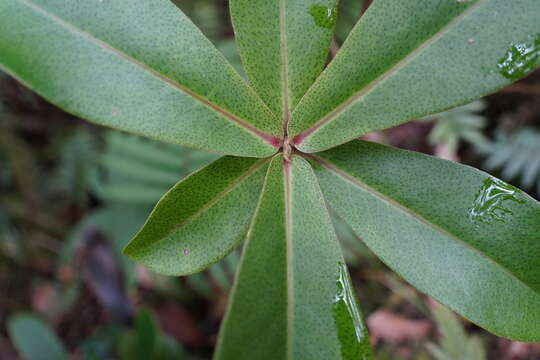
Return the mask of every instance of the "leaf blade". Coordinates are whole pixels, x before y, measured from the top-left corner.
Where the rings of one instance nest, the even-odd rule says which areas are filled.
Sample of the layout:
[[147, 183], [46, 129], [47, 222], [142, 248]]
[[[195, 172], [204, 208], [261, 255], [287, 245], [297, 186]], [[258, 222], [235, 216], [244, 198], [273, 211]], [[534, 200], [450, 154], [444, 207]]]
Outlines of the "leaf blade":
[[339, 247], [315, 177], [308, 164], [299, 157], [293, 156], [292, 164], [283, 165], [283, 158], [277, 155], [270, 165], [258, 209], [247, 240], [227, 313], [219, 337], [215, 359], [237, 359], [242, 358], [275, 359], [307, 358], [312, 359], [357, 359], [361, 357], [370, 358], [371, 352], [365, 327], [362, 322]]
[[268, 163], [267, 159], [236, 158], [227, 156], [219, 159], [175, 185], [158, 203], [143, 227], [124, 249], [124, 253], [136, 261], [140, 262], [154, 271], [170, 275], [187, 275], [201, 270], [224, 257], [241, 241], [245, 234], [255, 207]]
[[54, 333], [45, 322], [33, 315], [24, 313], [16, 315], [10, 317], [7, 323], [7, 329], [11, 339], [21, 355], [28, 360], [44, 360], [52, 358], [59, 359], [68, 359], [68, 354], [58, 337]]
[[[535, 17], [540, 5], [533, 0], [521, 0], [512, 4], [499, 0], [481, 0], [461, 2], [403, 1], [399, 2], [380, 0], [373, 4], [359, 22], [337, 56], [305, 96], [293, 114], [290, 125], [291, 134], [295, 135], [295, 142], [304, 152], [315, 152], [327, 149], [367, 133], [397, 125], [406, 121], [470, 102], [476, 98], [509, 84], [516, 79], [506, 77], [501, 62], [519, 44], [528, 44], [537, 50], [528, 57], [529, 71], [540, 64], [540, 29]], [[505, 14], [504, 22], [497, 21], [499, 14]]]
[[[362, 141], [356, 141], [313, 157], [316, 171], [328, 201], [337, 213], [344, 218], [382, 260], [415, 286], [481, 326], [498, 335], [518, 339], [536, 339], [540, 333], [535, 317], [540, 313], [540, 296], [538, 243], [540, 205], [525, 194], [477, 170], [427, 156]], [[484, 207], [478, 207], [478, 199], [487, 201]], [[516, 230], [509, 234], [508, 228]]]
[[[253, 86], [274, 112], [286, 119], [300, 99], [322, 70], [328, 53], [336, 15], [336, 0], [315, 1], [311, 0], [280, 0], [264, 1], [234, 0], [229, 3], [237, 42], [245, 68]], [[323, 22], [324, 26], [317, 25], [317, 18], [328, 21]], [[313, 14], [316, 9], [324, 10], [322, 14]]]
[[[162, 140], [223, 153], [253, 156], [267, 156], [275, 152], [281, 128], [275, 125], [270, 111], [236, 73], [221, 55], [184, 14], [168, 1], [160, 0], [151, 4], [136, 2], [89, 2], [77, 1], [66, 4], [60, 1], [26, 0], [10, 0], [2, 2], [0, 28], [0, 64], [5, 70], [52, 102], [70, 112], [100, 124]], [[241, 142], [247, 147], [243, 151]]]

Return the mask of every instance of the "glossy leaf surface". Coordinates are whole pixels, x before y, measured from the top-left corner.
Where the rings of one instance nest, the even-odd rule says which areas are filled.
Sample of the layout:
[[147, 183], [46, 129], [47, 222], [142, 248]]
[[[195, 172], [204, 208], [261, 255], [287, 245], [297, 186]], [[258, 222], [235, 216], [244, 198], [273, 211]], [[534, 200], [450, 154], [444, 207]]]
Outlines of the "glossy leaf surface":
[[141, 230], [124, 249], [125, 254], [156, 272], [171, 275], [186, 275], [202, 270], [227, 255], [245, 236], [257, 203], [269, 161], [265, 159], [223, 157], [178, 183], [161, 199]]
[[165, 141], [227, 154], [261, 157], [271, 155], [275, 150], [275, 136], [281, 136], [281, 127], [269, 109], [246, 84], [211, 43], [180, 10], [167, 0], [139, 1], [133, 0], [117, 1], [5, 0], [0, 3], [0, 66], [8, 72], [52, 102], [69, 112], [100, 124]]
[[336, 237], [314, 174], [308, 163], [300, 157], [293, 157], [292, 163], [284, 166], [282, 156], [275, 156], [270, 166], [256, 214], [249, 232], [228, 311], [221, 329], [216, 359], [312, 359], [369, 359], [371, 352], [366, 329], [362, 322], [360, 313]]
[[337, 5], [336, 0], [233, 0], [229, 3], [237, 42], [245, 68], [254, 87], [275, 113], [286, 118], [322, 70], [325, 64], [337, 14]]
[[319, 78], [294, 111], [288, 129], [302, 151], [315, 152], [327, 149], [367, 133], [397, 125], [410, 120], [469, 102], [515, 81], [540, 64], [540, 2], [536, 0], [480, 0], [458, 1], [408, 0], [378, 0], [373, 3], [354, 29], [334, 60]]
[[413, 152], [399, 150], [368, 142], [355, 141], [312, 157], [313, 163], [326, 198], [330, 205], [355, 231], [381, 259], [417, 288], [430, 295], [479, 325], [500, 336], [526, 341], [540, 340], [540, 217], [540, 204], [518, 189], [475, 169]]

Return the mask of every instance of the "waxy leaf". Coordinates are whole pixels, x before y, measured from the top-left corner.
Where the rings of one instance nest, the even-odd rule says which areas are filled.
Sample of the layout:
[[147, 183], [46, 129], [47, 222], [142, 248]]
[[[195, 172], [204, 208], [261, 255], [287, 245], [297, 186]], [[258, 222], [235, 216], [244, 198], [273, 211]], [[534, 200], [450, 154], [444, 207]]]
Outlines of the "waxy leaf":
[[289, 119], [291, 111], [315, 80], [322, 70], [326, 62], [330, 43], [337, 14], [337, 0], [231, 0], [230, 7], [237, 42], [246, 71], [253, 86], [274, 112], [285, 119]]
[[170, 275], [186, 275], [202, 270], [227, 255], [245, 237], [259, 197], [269, 159], [223, 157], [178, 183], [161, 199], [141, 230], [124, 249], [124, 253], [154, 271]]
[[215, 357], [219, 360], [255, 359], [262, 360], [308, 359], [312, 360], [342, 359], [346, 360], [371, 359], [371, 352], [367, 334], [334, 230], [315, 176], [308, 163], [300, 157], [293, 156], [292, 163], [284, 163], [282, 156], [275, 156], [270, 165], [260, 201], [248, 235], [230, 302], [221, 330]]
[[511, 83], [526, 74], [540, 64], [540, 0], [451, 0], [445, 1], [423, 0], [376, 0], [356, 26], [336, 57], [303, 98], [293, 113], [289, 126], [289, 134], [296, 136], [294, 141], [303, 152], [315, 152], [327, 149], [367, 133], [397, 125], [410, 120], [466, 103]]
[[112, 1], [60, 0], [1, 0], [0, 5], [0, 67], [49, 100], [67, 111], [99, 124], [165, 141], [227, 154], [260, 157], [271, 155], [280, 141], [274, 136], [281, 136], [282, 128], [270, 110], [240, 77], [219, 52], [185, 15], [168, 0], [139, 1], [135, 0]]
[[363, 141], [355, 141], [340, 147], [312, 156], [313, 164], [328, 203], [353, 229], [380, 258], [413, 285], [474, 322], [497, 335], [524, 341], [540, 341], [540, 204], [520, 190], [478, 170], [417, 153], [405, 151]]

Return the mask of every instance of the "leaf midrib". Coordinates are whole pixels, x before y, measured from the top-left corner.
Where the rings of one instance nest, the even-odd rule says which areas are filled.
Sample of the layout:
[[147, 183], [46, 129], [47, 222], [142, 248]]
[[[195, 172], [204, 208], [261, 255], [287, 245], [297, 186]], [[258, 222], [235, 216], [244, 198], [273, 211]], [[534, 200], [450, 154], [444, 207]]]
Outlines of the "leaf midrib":
[[[154, 241], [149, 243], [141, 248], [138, 248], [139, 251], [143, 251], [158, 244], [167, 239], [181, 228], [194, 221], [208, 210], [221, 201], [225, 197], [241, 185], [252, 175], [262, 168], [267, 163], [272, 159], [270, 158], [263, 158], [254, 163], [250, 168], [236, 178], [232, 183], [202, 206], [198, 210], [183, 221], [177, 224], [166, 234]], [[175, 191], [174, 187], [168, 192]], [[168, 193], [163, 196], [164, 199], [167, 196]], [[153, 216], [150, 213], [150, 218]], [[138, 237], [137, 234], [134, 239]], [[156, 208], [160, 205], [158, 204]]]
[[[346, 101], [339, 105], [326, 115], [308, 128], [295, 136], [295, 144], [299, 145], [303, 142], [310, 136], [315, 133], [323, 127], [337, 118], [355, 104], [367, 96], [380, 85], [390, 78], [415, 59], [427, 48], [441, 38], [469, 15], [475, 12], [480, 6], [484, 4], [489, 0], [480, 0], [469, 7], [421, 44], [408, 55], [394, 65], [389, 69], [373, 80], [361, 89], [349, 97]], [[339, 52], [334, 61], [339, 58]]]
[[512, 273], [508, 268], [501, 264], [491, 257], [438, 225], [428, 220], [421, 215], [406, 207], [391, 198], [368, 185], [347, 172], [315, 155], [305, 155], [315, 161], [325, 168], [329, 170], [348, 182], [391, 206], [406, 215], [411, 217], [430, 228], [436, 231], [467, 248], [498, 267], [508, 274], [512, 278], [524, 286], [535, 294], [540, 295], [536, 290]]
[[[261, 206], [263, 202], [264, 196], [267, 190], [267, 186], [271, 169], [271, 164], [266, 172], [264, 180], [258, 200], [256, 208], [251, 218], [249, 226], [245, 236], [245, 242], [243, 246], [241, 257], [234, 278], [233, 285], [230, 292], [229, 300], [227, 303], [225, 314], [222, 321], [223, 324], [227, 324], [232, 313], [231, 311], [239, 283], [239, 279], [247, 256], [246, 254], [253, 238], [253, 230], [256, 225]], [[216, 360], [221, 359], [223, 355], [222, 355], [224, 332], [220, 331], [216, 346], [217, 351], [214, 354], [213, 359]], [[270, 159], [274, 159], [280, 155], [276, 155]]]
[[289, 80], [288, 57], [288, 52], [286, 28], [286, 0], [280, 0], [280, 15], [279, 13], [280, 21], [280, 53], [282, 65], [281, 73], [282, 79], [282, 116], [283, 138], [286, 139], [288, 135], [288, 124], [290, 119], [289, 98]]
[[293, 360], [294, 319], [294, 267], [293, 263], [294, 259], [293, 246], [293, 239], [292, 204], [292, 183], [291, 172], [292, 162], [288, 160], [283, 159], [284, 183], [285, 222], [286, 252], [287, 276], [287, 335], [286, 339], [287, 343], [287, 360]]
[[123, 59], [131, 65], [142, 70], [167, 84], [173, 88], [189, 96], [229, 121], [253, 134], [275, 147], [276, 137], [257, 128], [253, 125], [235, 115], [191, 90], [181, 85], [174, 80], [148, 66], [148, 65], [99, 39], [90, 33], [82, 30], [51, 12], [48, 11], [30, 0], [16, 0], [21, 4], [40, 14], [65, 28], [70, 32], [77, 34], [91, 43]]

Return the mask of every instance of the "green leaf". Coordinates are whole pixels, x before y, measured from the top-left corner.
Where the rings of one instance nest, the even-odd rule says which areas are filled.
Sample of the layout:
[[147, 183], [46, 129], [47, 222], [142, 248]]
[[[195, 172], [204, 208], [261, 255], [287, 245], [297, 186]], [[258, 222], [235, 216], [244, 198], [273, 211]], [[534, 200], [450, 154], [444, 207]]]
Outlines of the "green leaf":
[[337, 0], [257, 0], [231, 0], [230, 7], [237, 42], [246, 71], [253, 86], [274, 112], [282, 116], [286, 123], [292, 110], [320, 73], [325, 65], [337, 14]]
[[146, 310], [141, 310], [137, 315], [135, 323], [135, 327], [134, 331], [125, 334], [119, 343], [118, 349], [121, 359], [130, 360], [165, 360], [174, 359], [179, 360], [185, 358], [181, 347], [172, 339], [164, 333], [160, 332], [150, 311]]
[[268, 165], [269, 159], [236, 158], [227, 156], [214, 162], [175, 185], [160, 201], [141, 230], [124, 249], [125, 254], [142, 263], [154, 271], [168, 275], [187, 275], [201, 270], [224, 257], [244, 238], [256, 205], [263, 182], [265, 171]]
[[227, 313], [220, 332], [215, 359], [311, 359], [371, 359], [371, 352], [366, 329], [362, 321], [360, 313], [334, 230], [315, 176], [308, 163], [300, 157], [293, 156], [292, 163], [284, 163], [282, 156], [275, 156], [270, 165], [259, 204], [251, 226]]
[[7, 328], [10, 338], [24, 360], [43, 360], [56, 359], [60, 360], [68, 358], [68, 355], [60, 341], [49, 326], [36, 316], [22, 313], [10, 317], [7, 323]]
[[306, 94], [293, 113], [288, 132], [295, 137], [295, 142], [302, 151], [313, 152], [324, 150], [370, 132], [394, 126], [413, 119], [466, 103], [509, 84], [540, 64], [540, 25], [538, 18], [540, 2], [536, 0], [468, 0], [464, 1], [402, 0], [376, 0], [354, 29], [335, 59]]
[[124, 347], [125, 351], [122, 357], [125, 359], [138, 359], [142, 360], [147, 359], [151, 359], [155, 350], [157, 339], [157, 329], [150, 312], [146, 310], [141, 310], [137, 315], [135, 322], [135, 330], [133, 334], [127, 334], [124, 341], [128, 344]]
[[486, 358], [484, 347], [480, 339], [474, 336], [468, 336], [463, 326], [453, 313], [444, 306], [437, 305], [431, 311], [435, 319], [440, 335], [440, 345], [436, 345], [432, 343], [427, 343], [426, 346], [436, 360], [450, 360], [454, 359], [467, 360], [485, 360]]
[[463, 357], [464, 347], [462, 346], [468, 342], [467, 334], [463, 326], [452, 312], [445, 307], [441, 306], [436, 306], [432, 309], [432, 313], [435, 320], [442, 339], [440, 341], [440, 347], [443, 353], [444, 353], [450, 358], [459, 358]]
[[417, 153], [400, 150], [368, 142], [355, 141], [312, 157], [321, 186], [330, 205], [355, 231], [382, 260], [413, 285], [474, 322], [497, 335], [524, 341], [540, 340], [540, 204], [518, 189], [475, 169]]
[[92, 190], [100, 199], [108, 203], [118, 202], [153, 206], [163, 195], [166, 191], [182, 178], [205, 165], [218, 158], [218, 155], [169, 144], [162, 143], [139, 137], [110, 130], [106, 137], [106, 149], [98, 161], [101, 166], [95, 170], [92, 179]]
[[0, 67], [49, 100], [69, 112], [99, 124], [161, 140], [227, 154], [261, 157], [272, 155], [282, 130], [272, 113], [226, 61], [220, 53], [179, 9], [167, 0], [139, 1], [135, 0], [115, 1], [7, 0], [0, 3]]

